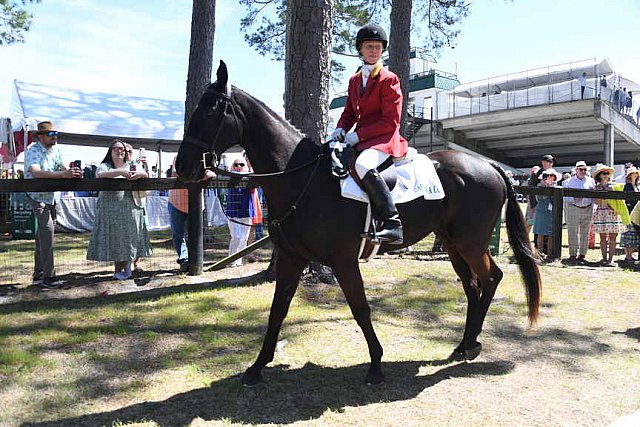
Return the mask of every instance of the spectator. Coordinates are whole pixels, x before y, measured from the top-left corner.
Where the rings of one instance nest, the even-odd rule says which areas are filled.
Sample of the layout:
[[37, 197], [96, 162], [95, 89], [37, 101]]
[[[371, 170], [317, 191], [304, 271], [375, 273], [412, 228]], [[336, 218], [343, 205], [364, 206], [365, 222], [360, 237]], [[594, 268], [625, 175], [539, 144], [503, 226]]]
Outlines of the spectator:
[[[188, 272], [189, 267], [188, 260], [187, 238], [188, 224], [188, 189], [173, 189], [169, 190], [168, 207], [173, 244], [178, 256], [177, 260], [180, 272]], [[172, 166], [172, 176], [176, 177], [175, 163], [176, 159], [175, 157]]]
[[602, 75], [600, 80], [600, 84], [601, 88], [607, 88], [608, 85], [607, 82], [605, 75]]
[[[538, 186], [540, 182], [540, 176], [544, 171], [553, 167], [555, 160], [552, 155], [547, 154], [542, 156], [541, 161], [541, 167], [534, 173], [532, 173], [529, 182], [529, 186]], [[530, 194], [529, 199], [529, 205], [530, 203], [534, 209], [537, 204], [536, 196]], [[534, 243], [537, 249], [542, 252], [544, 251], [544, 247], [538, 247], [538, 240], [537, 236], [534, 231]], [[535, 212], [531, 221], [533, 225], [535, 222]]]
[[[535, 196], [529, 195], [527, 198], [527, 207], [525, 212], [526, 228], [527, 235], [529, 234], [534, 223], [535, 217], [535, 207], [536, 203], [533, 203], [532, 200], [535, 202]], [[526, 185], [531, 186], [531, 178], [540, 170], [540, 166], [535, 166], [531, 167], [529, 179], [526, 181]]]
[[627, 92], [626, 87], [620, 91], [619, 98], [618, 102], [619, 102], [618, 110], [624, 114], [625, 113], [627, 96]]
[[[547, 254], [553, 253], [552, 240], [548, 238], [553, 235], [553, 205], [552, 196], [548, 195], [536, 195], [537, 201], [535, 216], [535, 221], [533, 227], [534, 234], [537, 235], [538, 251], [541, 258], [545, 258], [543, 249], [545, 239], [549, 240]], [[553, 168], [549, 168], [540, 174], [540, 180], [539, 187], [557, 187], [557, 183], [561, 177], [560, 173], [556, 172]]]
[[630, 168], [634, 167], [634, 163], [628, 162], [624, 164], [623, 171], [622, 173], [614, 178], [613, 179], [614, 182], [619, 183], [624, 183], [626, 182], [627, 172]]
[[[130, 168], [131, 169], [131, 165], [135, 165], [135, 169], [139, 169], [141, 166], [145, 173], [146, 172], [148, 178], [149, 170], [146, 155], [146, 149], [140, 147], [138, 158], [133, 162], [133, 146], [129, 143], [125, 143], [125, 147]], [[146, 214], [146, 190], [140, 190], [138, 191], [133, 191], [132, 194], [136, 205], [143, 208], [145, 224], [148, 224], [148, 218]], [[133, 272], [143, 272], [142, 268], [139, 265], [139, 257], [133, 260]]]
[[639, 127], [640, 126], [640, 106], [636, 112], [636, 123]]
[[616, 88], [613, 94], [613, 103], [614, 109], [619, 111], [620, 109], [620, 102], [621, 92], [619, 88]]
[[[114, 278], [120, 280], [129, 279], [132, 275], [131, 262], [140, 257], [147, 257], [151, 255], [151, 247], [148, 233], [144, 218], [144, 207], [134, 199], [133, 191], [100, 191], [96, 207], [96, 215], [87, 253], [87, 260], [104, 261], [114, 261]], [[99, 166], [96, 174], [97, 178], [109, 178], [135, 180], [149, 177], [143, 168], [133, 168], [131, 153], [127, 152], [126, 143], [119, 139], [115, 139], [110, 146], [106, 155]]]
[[[229, 256], [243, 249], [247, 246], [247, 242], [251, 229], [252, 219], [250, 213], [250, 204], [251, 196], [249, 188], [228, 188], [225, 211], [226, 214], [231, 237], [229, 245]], [[231, 171], [238, 173], [248, 173], [248, 166], [246, 162], [243, 158], [238, 158], [232, 162]], [[231, 267], [237, 267], [243, 265], [241, 258], [228, 265]]]
[[[600, 237], [600, 247], [602, 258], [599, 263], [604, 266], [611, 266], [616, 247], [616, 239], [621, 230], [621, 224], [619, 215], [611, 206], [606, 199], [595, 199], [596, 209], [593, 215], [594, 233], [598, 233]], [[593, 178], [595, 182], [594, 189], [602, 191], [609, 191], [613, 190], [610, 180], [615, 169], [606, 165], [599, 165], [593, 174]]]
[[625, 114], [631, 115], [632, 111], [633, 101], [633, 96], [632, 91], [628, 91], [626, 99], [625, 110]]
[[[640, 237], [637, 226], [630, 222], [627, 226], [626, 231], [622, 233], [620, 245], [624, 248], [625, 254], [625, 258], [623, 262], [628, 264], [634, 262], [633, 255], [634, 251], [640, 247]], [[626, 182], [623, 191], [628, 192], [640, 192], [640, 182], [639, 184], [640, 171], [634, 167], [632, 167], [627, 170], [626, 177]], [[629, 213], [632, 212], [636, 204], [636, 201], [625, 201]]]
[[[581, 264], [585, 262], [585, 258], [588, 250], [589, 232], [593, 218], [593, 201], [591, 198], [573, 197], [565, 197], [566, 202], [565, 215], [567, 226], [567, 231], [569, 250], [568, 264]], [[592, 189], [595, 184], [594, 180], [588, 176], [589, 168], [584, 161], [578, 161], [575, 165], [575, 175], [565, 182], [564, 188], [585, 190]]]
[[585, 89], [587, 85], [587, 76], [586, 72], [583, 72], [581, 76], [578, 79], [578, 83], [580, 87], [581, 93], [581, 99], [584, 99], [584, 95]]
[[[53, 192], [28, 192], [27, 201], [34, 213], [37, 223], [35, 238], [34, 269], [32, 285], [38, 285], [45, 289], [52, 289], [59, 288], [62, 282], [56, 278], [55, 272], [53, 247], [54, 241], [55, 199]], [[58, 132], [51, 121], [43, 121], [38, 124], [35, 140], [26, 149], [24, 170], [26, 179], [82, 178], [82, 169], [75, 167], [69, 168], [62, 159], [61, 151], [57, 145]]]

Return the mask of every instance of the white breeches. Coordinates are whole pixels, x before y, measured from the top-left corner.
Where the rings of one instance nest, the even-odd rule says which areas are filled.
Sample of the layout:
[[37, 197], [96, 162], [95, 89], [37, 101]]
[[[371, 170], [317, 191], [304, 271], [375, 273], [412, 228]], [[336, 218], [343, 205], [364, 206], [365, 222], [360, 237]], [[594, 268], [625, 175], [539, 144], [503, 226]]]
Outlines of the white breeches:
[[[251, 230], [252, 218], [231, 218], [234, 220], [228, 220], [228, 224], [230, 232], [231, 237], [229, 247], [229, 256], [243, 249], [247, 246], [247, 241]], [[241, 222], [243, 224], [239, 224], [233, 221]]]
[[377, 168], [381, 164], [389, 157], [389, 154], [375, 149], [364, 149], [361, 153], [357, 158], [355, 164], [355, 168], [359, 178], [363, 178], [369, 170]]

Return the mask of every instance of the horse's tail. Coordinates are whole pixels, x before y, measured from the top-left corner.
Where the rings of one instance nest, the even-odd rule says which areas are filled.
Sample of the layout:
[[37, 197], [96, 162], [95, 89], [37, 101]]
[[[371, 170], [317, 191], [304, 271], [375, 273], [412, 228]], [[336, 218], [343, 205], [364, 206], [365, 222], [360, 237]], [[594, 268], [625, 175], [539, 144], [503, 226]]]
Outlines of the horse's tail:
[[505, 183], [507, 192], [506, 223], [509, 241], [511, 246], [523, 280], [524, 281], [528, 306], [528, 317], [530, 325], [535, 325], [538, 319], [541, 294], [541, 279], [539, 269], [532, 251], [531, 243], [525, 225], [526, 223], [518, 203], [515, 191], [510, 181], [502, 168], [498, 165], [491, 163], [502, 177]]

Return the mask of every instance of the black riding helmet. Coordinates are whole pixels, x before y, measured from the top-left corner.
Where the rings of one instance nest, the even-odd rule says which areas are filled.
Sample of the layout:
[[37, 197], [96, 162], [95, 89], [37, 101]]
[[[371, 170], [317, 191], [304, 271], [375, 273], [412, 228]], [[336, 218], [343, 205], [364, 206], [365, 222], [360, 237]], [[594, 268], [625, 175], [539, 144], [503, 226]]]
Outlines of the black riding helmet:
[[387, 46], [388, 42], [388, 38], [386, 33], [383, 28], [376, 24], [368, 24], [359, 29], [356, 36], [356, 49], [359, 53], [361, 44], [365, 41], [381, 41], [383, 44], [383, 50], [385, 50]]

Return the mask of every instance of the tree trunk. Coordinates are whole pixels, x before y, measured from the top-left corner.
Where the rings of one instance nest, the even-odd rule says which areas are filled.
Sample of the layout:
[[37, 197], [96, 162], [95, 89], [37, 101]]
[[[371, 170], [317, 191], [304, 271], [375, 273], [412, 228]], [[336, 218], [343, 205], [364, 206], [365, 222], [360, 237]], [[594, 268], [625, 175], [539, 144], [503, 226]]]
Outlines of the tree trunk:
[[412, 4], [412, 0], [393, 0], [390, 17], [389, 66], [390, 71], [394, 72], [400, 78], [401, 87], [403, 98], [403, 106], [401, 120], [401, 135], [406, 135], [407, 111], [408, 107], [409, 95], [410, 63], [410, 35]]
[[325, 136], [328, 119], [331, 37], [333, 25], [333, 0], [289, 0], [287, 12], [287, 29], [285, 63], [285, 116], [292, 124], [300, 129], [315, 141], [320, 142]]
[[[287, 12], [287, 29], [285, 63], [285, 117], [295, 126], [300, 129], [310, 138], [318, 143], [325, 139], [328, 122], [328, 115], [330, 80], [330, 55], [331, 49], [334, 7], [333, 0], [289, 0]], [[310, 273], [316, 281], [327, 283], [336, 283], [333, 274], [328, 268], [316, 263], [311, 263]]]
[[215, 29], [215, 14], [216, 0], [193, 0], [190, 49], [186, 92], [185, 111], [185, 120], [184, 125], [186, 130], [192, 114], [198, 104], [200, 98], [205, 90], [207, 85], [211, 80], [211, 76], [213, 56], [213, 48]]

